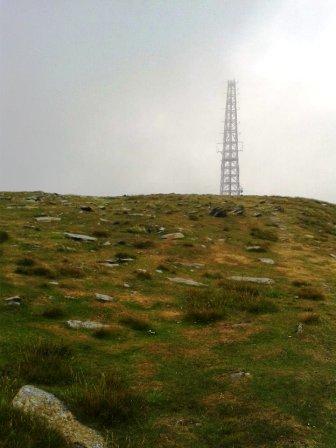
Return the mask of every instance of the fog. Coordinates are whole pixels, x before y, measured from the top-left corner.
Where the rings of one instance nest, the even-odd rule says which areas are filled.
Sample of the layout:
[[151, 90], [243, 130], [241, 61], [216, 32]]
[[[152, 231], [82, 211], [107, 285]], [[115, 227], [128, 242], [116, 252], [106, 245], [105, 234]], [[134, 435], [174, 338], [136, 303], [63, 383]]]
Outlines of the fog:
[[0, 157], [0, 190], [42, 190], [51, 192], [102, 195], [162, 193], [219, 193], [220, 147], [227, 79], [237, 79], [239, 92], [239, 131], [245, 150], [240, 153], [241, 181], [245, 194], [305, 196], [336, 202], [336, 128], [335, 123], [336, 83], [335, 43], [336, 39], [336, 5], [335, 1], [297, 0], [168, 0], [1, 0], [0, 104], [1, 114]]

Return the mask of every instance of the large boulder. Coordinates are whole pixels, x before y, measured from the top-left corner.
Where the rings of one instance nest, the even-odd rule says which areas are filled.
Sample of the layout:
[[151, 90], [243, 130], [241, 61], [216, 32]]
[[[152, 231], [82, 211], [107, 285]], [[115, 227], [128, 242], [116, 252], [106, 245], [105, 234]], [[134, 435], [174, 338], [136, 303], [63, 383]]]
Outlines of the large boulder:
[[75, 448], [105, 448], [106, 445], [102, 436], [92, 429], [82, 425], [56, 396], [43, 390], [31, 385], [24, 385], [13, 399], [13, 406], [23, 412], [43, 419], [49, 424], [51, 428], [59, 432], [68, 443]]

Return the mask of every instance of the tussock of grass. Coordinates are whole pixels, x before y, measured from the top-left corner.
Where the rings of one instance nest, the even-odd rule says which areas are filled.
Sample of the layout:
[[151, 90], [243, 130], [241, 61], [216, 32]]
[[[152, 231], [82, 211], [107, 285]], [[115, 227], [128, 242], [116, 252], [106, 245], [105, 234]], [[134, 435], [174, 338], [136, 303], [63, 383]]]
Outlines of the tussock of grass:
[[73, 370], [72, 366], [73, 358], [73, 351], [67, 343], [44, 340], [40, 340], [31, 342], [21, 347], [19, 360], [8, 369], [9, 372], [21, 378], [28, 383], [44, 385], [61, 385], [73, 382]]
[[155, 246], [154, 242], [153, 242], [150, 240], [145, 240], [141, 241], [137, 241], [133, 243], [133, 245], [135, 248], [142, 249], [146, 249], [151, 248]]
[[31, 258], [25, 257], [26, 258], [21, 258], [16, 261], [16, 263], [19, 267], [20, 266], [30, 267], [35, 265], [35, 260]]
[[58, 319], [64, 317], [65, 315], [64, 309], [58, 306], [51, 306], [49, 307], [43, 311], [42, 310], [41, 316], [50, 319]]
[[15, 273], [22, 275], [30, 276], [45, 277], [51, 279], [55, 278], [55, 274], [52, 270], [47, 267], [41, 266], [29, 266], [25, 265], [27, 266], [19, 266], [15, 271]]
[[98, 339], [107, 339], [111, 337], [114, 334], [111, 329], [107, 328], [100, 328], [96, 330], [92, 333], [92, 336]]
[[307, 287], [302, 287], [298, 292], [298, 297], [301, 299], [320, 301], [325, 300], [325, 294], [320, 289], [313, 287], [305, 286]]
[[83, 271], [81, 268], [74, 266], [63, 266], [59, 268], [58, 271], [59, 276], [66, 278], [82, 278], [84, 274], [83, 275]]
[[123, 318], [118, 322], [132, 329], [137, 331], [141, 331], [145, 332], [151, 329], [151, 327], [148, 321], [144, 319], [131, 316], [128, 316]]
[[277, 234], [274, 230], [268, 229], [264, 229], [260, 227], [253, 227], [250, 232], [250, 235], [254, 237], [255, 238], [270, 241], [274, 242], [278, 241], [278, 238]]
[[140, 271], [136, 273], [137, 278], [141, 280], [151, 280], [152, 278], [152, 274], [150, 272], [144, 271]]
[[319, 323], [320, 319], [320, 317], [319, 313], [311, 312], [300, 313], [299, 318], [300, 322], [307, 324], [315, 324]]
[[101, 230], [96, 230], [92, 231], [92, 236], [96, 237], [97, 238], [107, 238], [109, 237], [109, 233], [107, 231]]
[[137, 417], [141, 413], [142, 417], [145, 406], [145, 399], [139, 394], [130, 389], [128, 385], [120, 378], [120, 374], [113, 372], [107, 372], [90, 382], [83, 380], [79, 380], [73, 393], [70, 397], [70, 404], [76, 411], [80, 415], [85, 419], [93, 420], [101, 425], [114, 428], [119, 423], [127, 423]]
[[9, 240], [9, 235], [7, 231], [1, 230], [0, 231], [0, 243], [3, 243]]
[[263, 290], [259, 287], [255, 285], [245, 285], [240, 283], [220, 281], [221, 288], [212, 288], [199, 290], [193, 289], [188, 290], [184, 298], [184, 305], [185, 319], [193, 322], [208, 323], [223, 319], [235, 312], [242, 311], [246, 311], [255, 314], [259, 314], [276, 312], [278, 308], [274, 302], [262, 295]]

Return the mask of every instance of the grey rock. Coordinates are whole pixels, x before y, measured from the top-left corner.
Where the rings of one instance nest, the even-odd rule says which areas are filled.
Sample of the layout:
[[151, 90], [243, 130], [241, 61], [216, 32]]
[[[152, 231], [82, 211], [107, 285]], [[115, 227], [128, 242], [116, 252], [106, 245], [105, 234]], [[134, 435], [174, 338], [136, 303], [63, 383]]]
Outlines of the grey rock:
[[60, 400], [54, 395], [36, 387], [31, 385], [26, 385], [22, 387], [14, 398], [12, 403], [14, 408], [18, 409], [25, 413], [35, 416], [45, 420], [49, 426], [59, 432], [66, 441], [71, 445], [75, 447], [86, 448], [105, 448], [106, 446], [104, 439], [98, 432], [78, 422], [74, 416]]
[[227, 212], [224, 208], [220, 207], [215, 207], [211, 209], [209, 213], [210, 216], [218, 217], [222, 218], [227, 216]]
[[296, 331], [297, 334], [302, 334], [303, 332], [303, 325], [302, 323], [298, 323]]
[[263, 247], [256, 245], [254, 246], [247, 246], [246, 245], [245, 250], [252, 252], [265, 252], [265, 249]]
[[167, 277], [169, 281], [190, 286], [206, 286], [205, 284], [195, 281], [191, 279], [187, 279], [179, 277]]
[[11, 297], [4, 299], [5, 303], [10, 306], [20, 306], [22, 303], [22, 298], [19, 296], [14, 296], [12, 297]]
[[260, 261], [263, 263], [272, 265], [276, 263], [275, 262], [273, 259], [269, 258], [259, 258], [259, 262]]
[[232, 277], [228, 277], [228, 279], [236, 281], [250, 282], [254, 283], [263, 284], [269, 284], [269, 285], [274, 283], [274, 280], [267, 278], [259, 277], [261, 278], [256, 277], [242, 276], [230, 276]]
[[233, 373], [232, 374], [231, 372], [230, 377], [235, 380], [238, 379], [244, 378], [248, 378], [252, 375], [249, 372], [241, 371]]
[[79, 241], [90, 242], [97, 241], [97, 238], [85, 235], [79, 234], [77, 234], [66, 232], [64, 234], [67, 238]]
[[39, 222], [43, 222], [48, 223], [53, 222], [57, 222], [61, 221], [61, 218], [57, 217], [43, 216], [39, 216], [41, 217], [36, 217], [35, 220]]
[[105, 294], [95, 293], [96, 300], [100, 301], [101, 302], [111, 302], [115, 300], [114, 298], [110, 296]]
[[175, 232], [177, 233], [165, 234], [160, 237], [163, 239], [173, 240], [176, 239], [183, 239], [185, 237], [183, 233], [179, 232]]
[[202, 263], [186, 263], [182, 262], [180, 263], [176, 263], [179, 264], [181, 266], [192, 268], [194, 268], [199, 269], [204, 267], [206, 265]]
[[66, 322], [68, 326], [69, 327], [73, 329], [84, 329], [95, 330], [108, 327], [108, 325], [103, 324], [99, 322], [91, 321], [69, 320]]

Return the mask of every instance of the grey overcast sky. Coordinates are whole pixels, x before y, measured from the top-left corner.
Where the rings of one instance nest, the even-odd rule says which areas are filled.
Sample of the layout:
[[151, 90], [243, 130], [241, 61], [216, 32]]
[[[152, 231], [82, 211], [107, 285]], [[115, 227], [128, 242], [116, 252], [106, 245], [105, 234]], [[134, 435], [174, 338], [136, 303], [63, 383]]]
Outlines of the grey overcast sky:
[[223, 122], [227, 79], [236, 78], [239, 86], [240, 128], [244, 149], [241, 155], [241, 181], [246, 194], [273, 194], [312, 197], [336, 202], [336, 55], [336, 0], [6, 0], [0, 0], [1, 80], [0, 190], [41, 190], [68, 193], [113, 195], [162, 192], [193, 193], [218, 193], [220, 157], [216, 152]]

